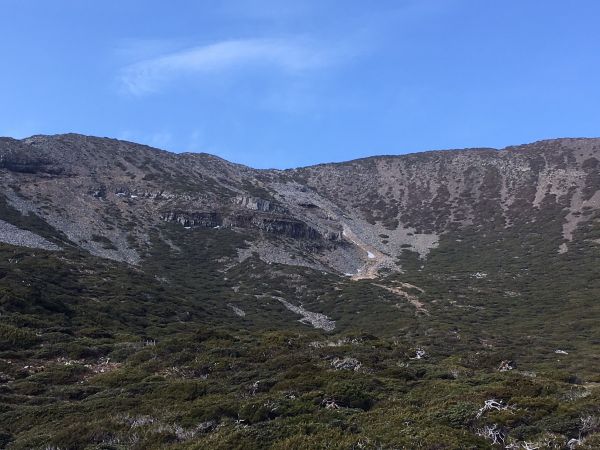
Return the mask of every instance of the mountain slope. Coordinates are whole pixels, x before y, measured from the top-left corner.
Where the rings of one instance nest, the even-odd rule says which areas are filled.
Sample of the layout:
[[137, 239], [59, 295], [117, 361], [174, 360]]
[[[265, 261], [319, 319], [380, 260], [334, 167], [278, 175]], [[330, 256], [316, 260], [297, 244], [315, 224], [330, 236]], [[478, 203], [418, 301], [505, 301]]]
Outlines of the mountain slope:
[[[23, 212], [34, 212], [76, 244], [96, 255], [138, 264], [148, 246], [148, 231], [166, 221], [176, 222], [186, 227], [249, 229], [268, 237], [257, 239], [252, 248], [269, 261], [301, 264], [353, 275], [363, 269], [375, 275], [378, 269], [397, 270], [396, 258], [408, 249], [423, 257], [439, 244], [440, 237], [472, 226], [479, 231], [501, 228], [519, 233], [521, 226], [552, 216], [552, 221], [562, 226], [560, 234], [547, 237], [559, 241], [557, 251], [566, 252], [576, 232], [600, 208], [599, 141], [591, 139], [567, 139], [542, 142], [498, 151], [489, 149], [422, 153], [396, 157], [382, 157], [282, 171], [255, 170], [202, 154], [173, 154], [130, 143], [72, 135], [50, 137], [40, 136], [21, 141], [3, 140], [0, 152], [3, 191], [10, 204]], [[294, 262], [287, 255], [290, 251], [297, 254]]]
[[560, 139], [500, 150], [478, 149], [387, 156], [288, 170], [255, 170], [203, 154], [173, 154], [133, 143], [76, 135], [0, 139], [0, 445], [16, 448], [462, 448], [528, 448], [540, 446], [596, 448], [600, 437], [599, 383], [600, 255], [600, 139]]

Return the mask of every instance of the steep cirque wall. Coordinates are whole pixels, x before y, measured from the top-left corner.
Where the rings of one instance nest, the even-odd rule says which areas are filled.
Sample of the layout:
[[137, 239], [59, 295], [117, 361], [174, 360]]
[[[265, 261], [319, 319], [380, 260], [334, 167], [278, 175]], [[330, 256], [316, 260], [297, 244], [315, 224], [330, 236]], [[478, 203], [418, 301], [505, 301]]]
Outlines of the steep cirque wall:
[[589, 212], [600, 209], [600, 139], [563, 139], [535, 143], [501, 150], [485, 149], [428, 152], [403, 156], [375, 157], [338, 164], [321, 165], [290, 171], [290, 175], [296, 180], [327, 199], [347, 215], [363, 219], [369, 224], [360, 223], [353, 232], [384, 253], [397, 254], [399, 248], [409, 248], [425, 256], [428, 250], [435, 247], [439, 236], [462, 227], [471, 226], [484, 231], [498, 227], [519, 229], [524, 223], [541, 220], [552, 220], [562, 224], [562, 251], [566, 251], [578, 224], [592, 216]]
[[137, 264], [152, 244], [149, 237], [168, 222], [187, 228], [233, 227], [248, 235], [256, 252], [265, 260], [325, 268], [357, 277], [374, 275], [381, 269], [398, 270], [397, 256], [409, 250], [424, 258], [439, 245], [440, 239], [466, 227], [485, 234], [508, 229], [518, 234], [522, 226], [535, 222], [556, 224], [557, 252], [567, 252], [579, 229], [600, 210], [600, 139], [565, 139], [546, 141], [501, 150], [483, 149], [426, 152], [401, 156], [384, 156], [290, 170], [256, 170], [204, 154], [175, 154], [132, 143], [70, 134], [57, 136], [35, 136], [24, 140], [0, 139], [0, 187], [9, 204], [23, 213], [34, 214], [82, 248], [100, 256]]

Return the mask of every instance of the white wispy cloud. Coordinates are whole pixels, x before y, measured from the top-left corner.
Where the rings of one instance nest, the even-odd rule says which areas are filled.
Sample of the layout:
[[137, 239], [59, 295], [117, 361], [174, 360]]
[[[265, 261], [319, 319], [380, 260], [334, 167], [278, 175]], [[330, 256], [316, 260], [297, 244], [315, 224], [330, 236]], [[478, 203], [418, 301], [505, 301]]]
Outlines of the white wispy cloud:
[[189, 48], [134, 63], [123, 68], [119, 78], [121, 85], [127, 92], [137, 95], [141, 95], [155, 92], [182, 76], [198, 75], [240, 71], [252, 67], [261, 67], [278, 70], [287, 74], [296, 75], [313, 70], [317, 70], [336, 63], [349, 54], [339, 49], [331, 50], [305, 39], [242, 39], [223, 41], [207, 45]]

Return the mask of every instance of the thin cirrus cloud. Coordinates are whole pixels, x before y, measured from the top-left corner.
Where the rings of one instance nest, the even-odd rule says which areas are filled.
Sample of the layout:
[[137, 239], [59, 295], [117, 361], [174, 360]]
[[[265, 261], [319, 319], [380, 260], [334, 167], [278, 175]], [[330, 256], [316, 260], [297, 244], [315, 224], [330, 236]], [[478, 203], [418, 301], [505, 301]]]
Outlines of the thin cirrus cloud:
[[240, 40], [228, 40], [202, 46], [193, 47], [137, 62], [122, 69], [119, 80], [125, 91], [135, 95], [143, 95], [158, 92], [180, 77], [228, 72], [239, 72], [252, 67], [261, 67], [278, 70], [287, 75], [297, 75], [325, 68], [338, 62], [347, 55], [340, 48], [336, 51], [326, 50], [312, 42], [300, 39], [242, 39]]

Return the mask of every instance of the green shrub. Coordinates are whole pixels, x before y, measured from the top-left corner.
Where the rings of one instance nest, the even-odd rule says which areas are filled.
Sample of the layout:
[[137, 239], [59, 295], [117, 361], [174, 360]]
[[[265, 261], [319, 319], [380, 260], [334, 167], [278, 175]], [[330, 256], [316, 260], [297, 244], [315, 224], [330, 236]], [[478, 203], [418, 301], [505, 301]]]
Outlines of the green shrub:
[[30, 348], [38, 342], [38, 338], [33, 331], [23, 328], [18, 328], [4, 323], [0, 323], [0, 350], [19, 349]]

